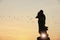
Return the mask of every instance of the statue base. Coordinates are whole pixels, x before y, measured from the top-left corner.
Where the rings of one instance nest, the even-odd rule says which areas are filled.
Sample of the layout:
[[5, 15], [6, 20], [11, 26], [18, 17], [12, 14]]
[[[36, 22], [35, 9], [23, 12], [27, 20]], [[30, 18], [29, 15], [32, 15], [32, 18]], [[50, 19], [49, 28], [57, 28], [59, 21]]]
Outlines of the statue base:
[[48, 37], [45, 39], [40, 38], [42, 37], [37, 37], [37, 40], [50, 40], [50, 38]]

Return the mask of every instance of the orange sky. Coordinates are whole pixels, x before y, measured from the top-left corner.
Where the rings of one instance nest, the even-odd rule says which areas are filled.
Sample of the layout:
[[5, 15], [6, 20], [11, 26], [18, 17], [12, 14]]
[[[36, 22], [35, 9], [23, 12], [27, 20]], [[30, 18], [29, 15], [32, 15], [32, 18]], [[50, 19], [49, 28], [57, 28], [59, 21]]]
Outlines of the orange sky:
[[36, 16], [38, 11], [41, 9], [45, 10], [44, 11], [44, 15], [45, 14], [47, 19], [46, 20], [46, 26], [50, 27], [49, 28], [48, 32], [50, 37], [51, 37], [51, 40], [59, 40], [60, 38], [60, 30], [59, 32], [60, 28], [59, 25], [60, 27], [60, 1], [58, 0], [1, 0], [0, 3], [0, 40], [37, 40], [35, 39], [39, 36], [38, 31], [38, 26], [37, 19], [35, 19]]

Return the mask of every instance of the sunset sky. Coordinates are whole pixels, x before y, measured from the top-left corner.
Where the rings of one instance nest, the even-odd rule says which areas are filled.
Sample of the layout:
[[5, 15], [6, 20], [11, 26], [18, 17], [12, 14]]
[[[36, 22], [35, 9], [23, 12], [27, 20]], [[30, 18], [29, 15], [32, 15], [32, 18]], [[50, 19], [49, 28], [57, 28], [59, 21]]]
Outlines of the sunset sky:
[[43, 10], [45, 15], [46, 15], [46, 26], [50, 27], [49, 28], [48, 32], [49, 36], [51, 39], [52, 40], [60, 40], [60, 0], [0, 0], [0, 40], [37, 40], [35, 39], [39, 36], [38, 29], [38, 25], [37, 21], [39, 21], [35, 18], [38, 12], [38, 11], [42, 9]]

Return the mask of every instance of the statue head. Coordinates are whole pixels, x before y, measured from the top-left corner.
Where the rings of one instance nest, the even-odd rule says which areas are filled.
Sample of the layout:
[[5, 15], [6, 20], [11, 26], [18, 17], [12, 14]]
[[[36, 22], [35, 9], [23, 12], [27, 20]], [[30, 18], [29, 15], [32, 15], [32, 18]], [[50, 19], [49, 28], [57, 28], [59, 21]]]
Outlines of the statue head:
[[38, 18], [39, 18], [40, 15], [43, 14], [43, 10], [41, 10], [37, 13], [39, 14], [35, 17]]
[[37, 13], [42, 14], [43, 14], [43, 10], [41, 10]]

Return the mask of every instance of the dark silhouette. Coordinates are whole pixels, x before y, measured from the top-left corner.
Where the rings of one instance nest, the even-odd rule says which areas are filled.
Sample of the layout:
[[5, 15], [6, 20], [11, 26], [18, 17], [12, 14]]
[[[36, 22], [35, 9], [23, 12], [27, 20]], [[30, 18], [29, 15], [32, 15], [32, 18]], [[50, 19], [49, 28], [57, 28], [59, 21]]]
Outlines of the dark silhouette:
[[46, 17], [43, 13], [43, 10], [41, 10], [37, 13], [39, 14], [35, 17], [39, 19], [38, 20], [39, 32], [40, 34], [40, 31], [47, 30], [49, 30], [47, 28], [49, 27], [45, 27], [45, 23]]
[[43, 10], [41, 10], [37, 13], [39, 14], [35, 17], [38, 18], [38, 22], [39, 26], [44, 26], [45, 24], [46, 17], [45, 16], [43, 13]]
[[[48, 37], [47, 30], [48, 30], [48, 27], [45, 26], [46, 16], [44, 15], [43, 10], [41, 10], [38, 12], [38, 15], [35, 17], [38, 18], [39, 34], [41, 34], [43, 36], [37, 37], [37, 40], [50, 40], [50, 38]], [[46, 38], [44, 38], [44, 35], [45, 35]], [[44, 33], [44, 34], [43, 33]], [[42, 34], [43, 34], [43, 35]]]
[[[40, 38], [42, 37], [37, 37], [37, 40], [43, 40], [43, 39]], [[44, 40], [46, 40], [50, 40], [49, 36], [47, 39]]]

